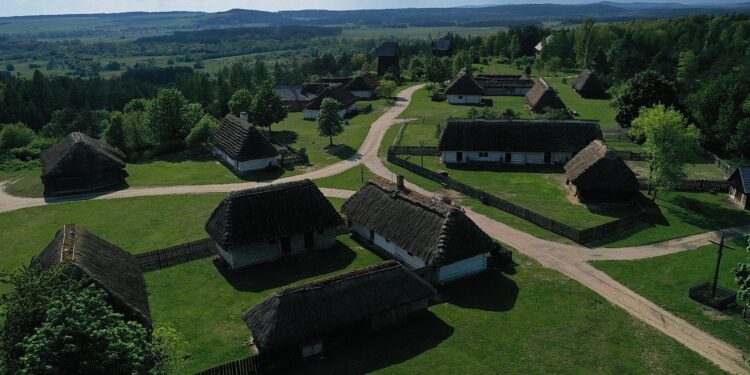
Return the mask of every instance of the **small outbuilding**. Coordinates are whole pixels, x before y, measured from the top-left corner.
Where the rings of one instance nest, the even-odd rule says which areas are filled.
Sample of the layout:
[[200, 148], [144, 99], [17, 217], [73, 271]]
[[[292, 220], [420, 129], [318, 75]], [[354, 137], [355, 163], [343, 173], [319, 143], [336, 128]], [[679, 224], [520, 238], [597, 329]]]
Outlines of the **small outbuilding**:
[[379, 84], [379, 79], [368, 72], [359, 75], [351, 79], [345, 86], [355, 97], [362, 99], [371, 99], [377, 97]]
[[604, 98], [607, 94], [604, 85], [595, 73], [588, 69], [584, 69], [572, 82], [572, 89], [584, 98]]
[[377, 53], [378, 59], [377, 64], [378, 76], [382, 76], [389, 72], [400, 75], [400, 49], [398, 43], [394, 42], [383, 42], [377, 49]]
[[230, 193], [224, 198], [213, 212], [204, 228], [213, 241], [221, 258], [233, 269], [277, 260], [284, 257], [332, 247], [336, 245], [336, 236], [346, 232], [343, 220], [336, 210], [311, 180], [299, 181], [269, 185]]
[[432, 50], [432, 56], [441, 57], [447, 57], [451, 56], [453, 51], [452, 44], [451, 40], [446, 38], [440, 38], [433, 43]]
[[261, 170], [276, 166], [279, 152], [259, 129], [245, 120], [232, 115], [227, 115], [221, 121], [217, 129], [212, 136], [211, 140], [218, 160], [238, 174]]
[[290, 112], [299, 112], [317, 96], [314, 92], [307, 91], [303, 85], [277, 85], [275, 88], [276, 93], [280, 96], [283, 105], [287, 107]]
[[276, 292], [244, 313], [242, 317], [252, 334], [253, 343], [261, 354], [271, 353], [294, 361], [317, 356], [341, 340], [352, 336], [394, 327], [414, 314], [427, 308], [430, 299], [436, 295], [435, 289], [419, 277], [396, 262], [391, 261]]
[[543, 113], [549, 110], [563, 110], [567, 109], [565, 105], [553, 87], [552, 87], [543, 79], [539, 79], [528, 92], [525, 97], [526, 106], [534, 113]]
[[339, 83], [335, 83], [327, 87], [313, 100], [303, 109], [303, 118], [307, 120], [316, 120], [320, 111], [323, 100], [327, 98], [333, 98], [340, 104], [339, 116], [344, 117], [356, 111], [357, 107], [357, 97], [352, 94], [348, 89]]
[[484, 92], [483, 87], [477, 82], [466, 68], [463, 68], [453, 79], [446, 88], [445, 93], [447, 100], [450, 104], [478, 104], [482, 103], [482, 96]]
[[747, 198], [750, 194], [750, 167], [740, 167], [733, 172], [728, 179], [729, 185], [730, 183], [729, 194], [730, 198], [744, 209], [750, 209], [750, 199]]
[[399, 176], [397, 185], [385, 179], [375, 177], [343, 204], [342, 211], [347, 217], [351, 232], [362, 238], [424, 277], [430, 283], [441, 284], [486, 271], [488, 254], [500, 249], [497, 244], [472, 221], [460, 208], [406, 189], [403, 183], [403, 176]]
[[125, 179], [128, 175], [125, 169], [125, 155], [120, 151], [83, 133], [74, 132], [63, 138], [60, 142], [41, 153], [42, 171], [41, 179], [44, 186], [45, 195], [57, 195], [92, 192], [104, 189], [117, 187], [125, 185]]
[[639, 184], [635, 175], [625, 162], [601, 140], [596, 139], [592, 142], [569, 161], [565, 166], [565, 175], [567, 185], [581, 201], [622, 201], [632, 198], [639, 190]]
[[79, 277], [87, 277], [108, 294], [108, 301], [114, 310], [124, 315], [126, 319], [138, 322], [150, 329], [152, 327], [146, 283], [142, 272], [135, 257], [126, 251], [83, 228], [74, 224], [67, 224], [55, 234], [53, 239], [35, 260], [45, 270], [63, 264], [71, 264], [75, 269]]

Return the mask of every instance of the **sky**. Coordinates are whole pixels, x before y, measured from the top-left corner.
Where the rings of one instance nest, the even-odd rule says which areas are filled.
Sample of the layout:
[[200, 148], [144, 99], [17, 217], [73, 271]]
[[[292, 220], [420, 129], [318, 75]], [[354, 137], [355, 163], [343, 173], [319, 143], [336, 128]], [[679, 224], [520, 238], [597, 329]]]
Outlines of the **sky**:
[[[446, 7], [470, 5], [502, 4], [507, 3], [571, 3], [594, 2], [599, 0], [412, 0], [408, 1], [398, 0], [309, 0], [303, 1], [293, 0], [138, 0], [0, 0], [0, 17], [11, 16], [51, 14], [104, 13], [111, 13], [135, 11], [196, 11], [217, 12], [235, 8], [265, 10], [270, 11], [308, 9], [330, 9], [334, 10], [355, 9], [423, 7]], [[696, 2], [701, 0], [672, 0], [678, 2]], [[631, 0], [647, 2], [662, 2], [670, 0], [653, 1], [645, 0]], [[702, 0], [702, 2], [709, 2], [713, 0]]]

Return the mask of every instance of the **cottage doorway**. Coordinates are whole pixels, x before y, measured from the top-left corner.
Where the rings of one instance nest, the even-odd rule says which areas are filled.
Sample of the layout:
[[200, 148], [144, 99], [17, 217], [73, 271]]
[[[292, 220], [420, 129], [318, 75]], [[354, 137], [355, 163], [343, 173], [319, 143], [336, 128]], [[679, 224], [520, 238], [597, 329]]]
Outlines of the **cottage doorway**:
[[544, 163], [546, 164], [550, 164], [552, 160], [551, 154], [550, 152], [546, 152], [544, 155]]
[[456, 159], [458, 162], [462, 162], [463, 160], [463, 152], [459, 151], [457, 152], [456, 153]]
[[285, 238], [281, 238], [281, 253], [283, 254], [287, 254], [291, 253], [291, 241], [290, 237], [283, 237]]
[[504, 156], [505, 162], [506, 163], [511, 163], [512, 161], [512, 154], [510, 153], [505, 153], [505, 158]]
[[307, 249], [313, 248], [314, 246], [314, 236], [312, 232], [308, 232], [304, 233], [304, 247]]

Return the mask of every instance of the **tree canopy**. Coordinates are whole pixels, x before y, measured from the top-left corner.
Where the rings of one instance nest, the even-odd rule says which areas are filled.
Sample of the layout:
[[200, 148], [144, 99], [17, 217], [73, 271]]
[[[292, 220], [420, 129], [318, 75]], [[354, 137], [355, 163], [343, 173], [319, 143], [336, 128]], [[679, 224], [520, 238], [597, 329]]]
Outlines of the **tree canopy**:
[[332, 137], [341, 134], [344, 130], [343, 125], [343, 121], [339, 113], [341, 106], [339, 102], [331, 98], [325, 98], [321, 104], [321, 108], [318, 115], [317, 122], [318, 131], [319, 135], [329, 137], [329, 146], [333, 145]]

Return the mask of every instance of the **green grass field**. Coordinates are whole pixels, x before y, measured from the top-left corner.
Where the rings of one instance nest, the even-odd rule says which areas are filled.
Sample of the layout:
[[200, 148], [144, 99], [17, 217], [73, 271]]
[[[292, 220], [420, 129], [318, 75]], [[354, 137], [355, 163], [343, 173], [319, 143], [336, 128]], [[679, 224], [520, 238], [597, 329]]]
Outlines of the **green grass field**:
[[[712, 281], [715, 268], [717, 245], [710, 245], [698, 249], [654, 258], [630, 261], [610, 261], [594, 262], [593, 265], [651, 301], [702, 329], [738, 347], [746, 353], [750, 353], [750, 324], [742, 320], [741, 313], [732, 309], [721, 311], [703, 305], [689, 298], [688, 289], [700, 283]], [[727, 243], [737, 250], [725, 250], [720, 271], [719, 286], [733, 290], [737, 289], [731, 270], [737, 263], [748, 259], [748, 253], [744, 250], [747, 244], [743, 239]]]

